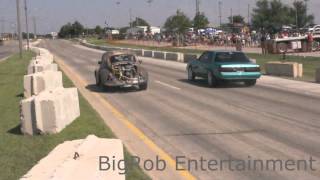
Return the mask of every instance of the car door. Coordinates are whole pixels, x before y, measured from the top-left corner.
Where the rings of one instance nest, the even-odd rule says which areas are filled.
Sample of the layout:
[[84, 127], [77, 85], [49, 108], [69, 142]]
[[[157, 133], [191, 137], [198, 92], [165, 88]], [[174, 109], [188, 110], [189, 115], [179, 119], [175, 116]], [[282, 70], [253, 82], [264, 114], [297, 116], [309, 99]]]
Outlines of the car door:
[[194, 73], [198, 76], [203, 76], [203, 64], [206, 60], [207, 62], [208, 56], [208, 52], [204, 52], [194, 64], [192, 67]]
[[207, 77], [208, 71], [211, 67], [212, 59], [212, 53], [210, 52], [206, 52], [202, 58], [198, 60], [200, 61], [199, 69], [199, 74], [203, 77]]

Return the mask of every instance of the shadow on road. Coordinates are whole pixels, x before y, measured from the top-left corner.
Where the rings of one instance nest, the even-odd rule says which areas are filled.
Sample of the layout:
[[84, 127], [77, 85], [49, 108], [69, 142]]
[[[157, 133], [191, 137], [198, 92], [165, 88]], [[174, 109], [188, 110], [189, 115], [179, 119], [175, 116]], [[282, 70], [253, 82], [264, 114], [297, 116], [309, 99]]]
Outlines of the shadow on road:
[[130, 93], [135, 93], [140, 92], [139, 89], [138, 89], [134, 87], [127, 88], [113, 87], [100, 87], [94, 84], [90, 84], [92, 85], [87, 85], [86, 88], [87, 89], [93, 92], [104, 93], [114, 94], [119, 93], [117, 94]]
[[[213, 88], [250, 88], [244, 84], [245, 83], [237, 82], [221, 82], [216, 86]], [[178, 81], [189, 84], [195, 85], [201, 87], [211, 88], [208, 84], [206, 79], [197, 79], [193, 81], [190, 81], [186, 79], [178, 79]]]

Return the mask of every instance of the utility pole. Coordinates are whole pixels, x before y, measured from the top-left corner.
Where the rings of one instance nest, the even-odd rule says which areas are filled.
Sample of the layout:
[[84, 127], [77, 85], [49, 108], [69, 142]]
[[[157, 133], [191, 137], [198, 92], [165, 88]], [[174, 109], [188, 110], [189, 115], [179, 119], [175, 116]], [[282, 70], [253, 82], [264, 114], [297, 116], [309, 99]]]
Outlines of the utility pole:
[[37, 29], [36, 18], [37, 17], [33, 16], [33, 21], [34, 35], [34, 39], [37, 39]]
[[29, 36], [28, 21], [28, 13], [27, 4], [27, 0], [24, 0], [25, 6], [25, 11], [26, 25], [27, 40], [27, 48], [29, 51], [30, 46], [29, 48]]
[[231, 16], [231, 24], [233, 24], [233, 10], [232, 7], [230, 11], [231, 15], [230, 18]]
[[196, 15], [199, 15], [200, 13], [200, 0], [196, 0]]
[[22, 39], [21, 26], [20, 11], [20, 0], [16, 0], [17, 16], [17, 28], [18, 32], [19, 44], [19, 48], [20, 58], [22, 58]]
[[132, 28], [132, 9], [130, 7], [129, 12], [130, 24], [130, 28]]
[[248, 21], [248, 25], [250, 25], [250, 21], [251, 23], [250, 18], [250, 4], [248, 4], [248, 15], [247, 19]]
[[5, 30], [3, 29], [5, 29], [4, 26], [5, 21], [3, 17], [1, 19], [1, 32], [0, 37], [3, 37], [4, 33]]
[[219, 8], [219, 18], [220, 28], [222, 24], [222, 10], [221, 12], [222, 8], [222, 1], [220, 1], [218, 2]]

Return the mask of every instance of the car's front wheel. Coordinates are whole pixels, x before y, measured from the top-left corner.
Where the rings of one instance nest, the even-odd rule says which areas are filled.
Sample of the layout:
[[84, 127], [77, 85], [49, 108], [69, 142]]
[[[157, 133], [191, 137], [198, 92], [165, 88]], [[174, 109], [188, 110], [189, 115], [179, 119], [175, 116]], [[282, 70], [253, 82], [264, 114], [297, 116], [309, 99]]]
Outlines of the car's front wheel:
[[216, 79], [211, 71], [209, 71], [207, 77], [208, 75], [207, 79], [209, 87], [213, 87], [218, 85], [218, 80]]
[[100, 86], [101, 82], [100, 84], [100, 79], [98, 74], [96, 70], [95, 72], [95, 77], [97, 87], [98, 86]]
[[195, 80], [195, 75], [191, 67], [189, 67], [188, 70], [187, 74], [188, 72], [188, 80], [191, 81]]
[[246, 80], [245, 83], [246, 86], [252, 86], [256, 85], [256, 80]]

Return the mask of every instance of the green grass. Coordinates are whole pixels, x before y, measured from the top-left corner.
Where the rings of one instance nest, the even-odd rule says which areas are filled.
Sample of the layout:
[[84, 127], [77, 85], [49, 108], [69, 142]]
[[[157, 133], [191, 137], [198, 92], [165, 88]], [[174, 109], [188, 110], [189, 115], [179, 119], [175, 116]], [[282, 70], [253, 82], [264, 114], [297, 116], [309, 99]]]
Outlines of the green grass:
[[[150, 50], [167, 51], [174, 52], [191, 53], [200, 54], [204, 51], [203, 50], [191, 49], [183, 49], [172, 47], [156, 47], [140, 45], [135, 45], [129, 44], [119, 43], [115, 41], [108, 41], [101, 39], [89, 38], [86, 40], [90, 43], [98, 45], [104, 45], [121, 47], [130, 48], [137, 48], [137, 49], [141, 48]], [[291, 56], [286, 56], [286, 61], [296, 62], [301, 63], [303, 64], [304, 74], [302, 78], [299, 78], [295, 80], [310, 81], [314, 81], [315, 79], [315, 73], [317, 68], [320, 68], [320, 58], [318, 57], [309, 57], [295, 56], [289, 55]], [[253, 59], [256, 59], [258, 64], [262, 67], [262, 71], [264, 72], [264, 65], [269, 61], [282, 61], [282, 55], [276, 54], [272, 54], [264, 55], [253, 53], [247, 53], [248, 56]]]
[[[23, 175], [35, 165], [40, 159], [44, 157], [56, 146], [64, 141], [84, 138], [90, 134], [94, 134], [99, 137], [106, 138], [113, 138], [114, 136], [112, 132], [105, 124], [102, 119], [83, 97], [79, 94], [81, 116], [59, 134], [52, 135], [26, 136], [22, 135], [20, 131], [19, 108], [19, 103], [23, 96], [23, 75], [25, 74], [29, 60], [34, 56], [34, 52], [26, 51], [22, 60], [18, 55], [14, 55], [5, 61], [0, 62], [0, 179], [8, 180], [17, 179]], [[141, 170], [138, 166], [130, 166], [126, 175], [127, 179], [149, 179]], [[71, 81], [64, 75], [63, 79], [65, 87], [72, 87], [73, 85]], [[132, 156], [125, 150], [125, 159], [127, 160]]]

